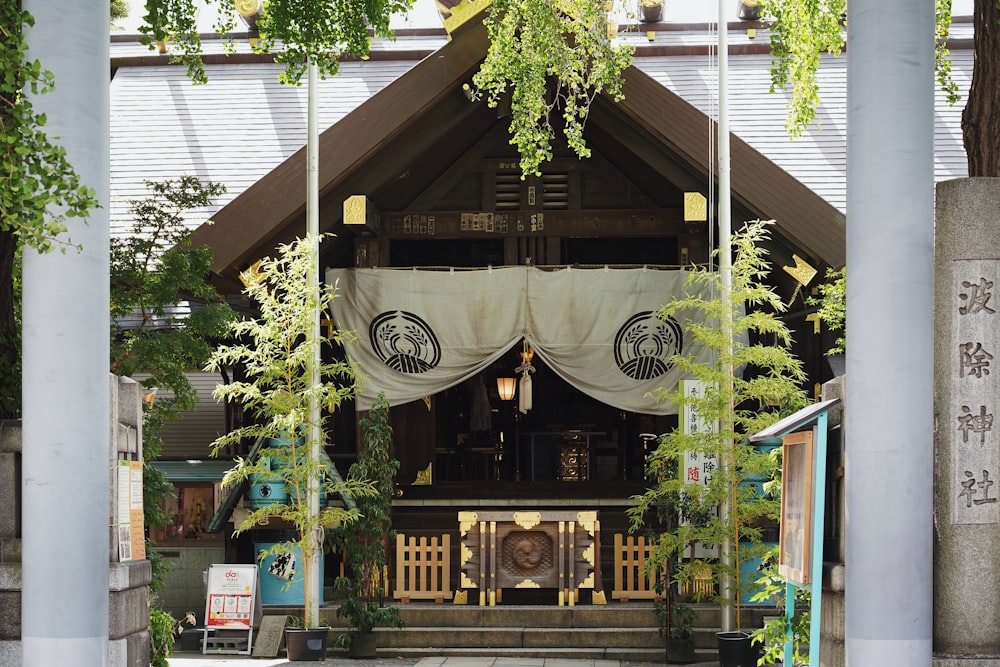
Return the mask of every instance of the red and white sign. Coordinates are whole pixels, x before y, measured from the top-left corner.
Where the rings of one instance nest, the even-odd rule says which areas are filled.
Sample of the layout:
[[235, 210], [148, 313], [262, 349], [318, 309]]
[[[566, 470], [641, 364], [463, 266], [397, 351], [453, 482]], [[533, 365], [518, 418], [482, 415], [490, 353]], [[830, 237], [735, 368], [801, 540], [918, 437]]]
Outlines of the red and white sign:
[[257, 577], [257, 566], [245, 564], [213, 564], [208, 571], [206, 613], [206, 627], [222, 627], [248, 629], [252, 627]]

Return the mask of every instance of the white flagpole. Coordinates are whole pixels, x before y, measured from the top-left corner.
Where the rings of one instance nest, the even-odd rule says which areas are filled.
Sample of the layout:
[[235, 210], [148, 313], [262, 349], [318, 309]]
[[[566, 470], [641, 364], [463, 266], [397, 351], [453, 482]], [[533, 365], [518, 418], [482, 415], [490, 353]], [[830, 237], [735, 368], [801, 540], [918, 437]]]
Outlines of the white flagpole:
[[[317, 67], [311, 58], [308, 64], [307, 119], [307, 196], [306, 205], [307, 233], [314, 241], [311, 261], [312, 285], [319, 291], [319, 223], [318, 178], [318, 129], [316, 115]], [[302, 554], [309, 560], [306, 569], [308, 577], [304, 584], [309, 607], [305, 611], [306, 622], [319, 623], [319, 595], [322, 578], [320, 571], [322, 541], [322, 527], [313, 535], [307, 537], [305, 544], [310, 547], [308, 554]], [[309, 400], [309, 418], [310, 424], [308, 442], [310, 465], [315, 466], [320, 459], [322, 434], [320, 408], [318, 398], [314, 393]], [[314, 392], [320, 381], [321, 350], [319, 342], [321, 302], [317, 300], [309, 343], [312, 347], [311, 383]], [[314, 525], [320, 509], [320, 482], [318, 470], [314, 467], [307, 483], [307, 497], [310, 525]]]
[[[728, 30], [725, 16], [726, 8], [732, 6], [728, 0], [718, 0], [718, 139], [717, 147], [718, 161], [718, 214], [719, 236], [719, 266], [723, 312], [727, 314], [721, 323], [727, 344], [726, 357], [731, 357], [732, 341], [732, 323], [728, 315], [731, 311], [731, 217], [730, 152], [728, 106]], [[721, 560], [724, 567], [733, 567], [733, 542], [728, 539], [721, 544]], [[721, 619], [721, 630], [725, 632], [734, 630], [733, 607], [723, 605]], [[731, 579], [724, 575], [720, 581], [720, 598], [729, 599], [734, 593]], [[731, 403], [733, 367], [730, 361], [724, 361], [722, 369]], [[720, 513], [724, 522], [733, 513], [732, 503], [727, 501], [721, 504]], [[727, 432], [732, 432], [732, 404], [721, 427]], [[720, 463], [732, 469], [732, 458], [729, 452], [720, 452]]]

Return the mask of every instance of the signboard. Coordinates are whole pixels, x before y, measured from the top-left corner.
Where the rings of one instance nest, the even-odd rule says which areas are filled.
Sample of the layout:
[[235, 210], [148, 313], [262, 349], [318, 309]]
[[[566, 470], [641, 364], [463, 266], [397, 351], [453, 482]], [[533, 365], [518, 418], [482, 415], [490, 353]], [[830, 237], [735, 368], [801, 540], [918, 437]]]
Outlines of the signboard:
[[814, 442], [814, 430], [793, 432], [783, 437], [783, 454], [781, 500], [779, 574], [791, 582], [801, 585], [811, 584], [811, 545], [813, 530]]
[[143, 505], [142, 461], [119, 460], [117, 472], [117, 535], [119, 562], [126, 562], [146, 559]]
[[253, 629], [254, 601], [257, 594], [257, 566], [253, 564], [212, 564], [209, 569], [207, 583], [207, 596], [205, 618], [205, 627], [214, 628]]
[[202, 641], [201, 653], [206, 653], [210, 644], [214, 643], [208, 635], [216, 630], [247, 630], [246, 650], [230, 650], [218, 649], [218, 653], [250, 653], [250, 646], [253, 642], [253, 625], [256, 612], [260, 607], [260, 602], [257, 598], [257, 566], [240, 563], [216, 564], [209, 566], [207, 584], [208, 596], [205, 602], [205, 635]]

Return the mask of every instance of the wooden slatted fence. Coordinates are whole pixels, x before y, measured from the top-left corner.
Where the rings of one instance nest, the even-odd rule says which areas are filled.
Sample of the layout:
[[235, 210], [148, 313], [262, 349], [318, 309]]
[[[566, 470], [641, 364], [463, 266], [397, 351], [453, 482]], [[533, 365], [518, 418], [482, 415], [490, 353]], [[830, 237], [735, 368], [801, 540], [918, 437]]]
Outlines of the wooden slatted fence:
[[444, 599], [451, 597], [450, 584], [450, 534], [444, 534], [440, 537], [411, 537], [407, 539], [405, 535], [398, 532], [396, 542], [396, 573], [394, 597], [405, 603], [413, 599], [432, 599], [437, 603], [442, 603]]
[[644, 536], [633, 537], [615, 533], [614, 538], [614, 586], [611, 599], [617, 599], [624, 603], [630, 600], [658, 600], [661, 596], [657, 594], [655, 588], [660, 576], [660, 572], [654, 572], [649, 575], [646, 574], [646, 564], [650, 557], [651, 545], [647, 544]]

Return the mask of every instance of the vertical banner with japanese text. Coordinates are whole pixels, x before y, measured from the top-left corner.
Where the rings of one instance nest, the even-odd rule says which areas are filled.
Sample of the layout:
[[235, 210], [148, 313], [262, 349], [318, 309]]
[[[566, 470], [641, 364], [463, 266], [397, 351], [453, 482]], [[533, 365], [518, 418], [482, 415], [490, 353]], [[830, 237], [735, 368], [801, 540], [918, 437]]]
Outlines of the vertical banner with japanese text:
[[[683, 403], [680, 426], [683, 434], [714, 433], [718, 430], [717, 422], [707, 420], [699, 414], [692, 401], [704, 397], [708, 382], [685, 379], [680, 381], [682, 396], [686, 399]], [[718, 453], [685, 451], [680, 472], [684, 483], [706, 486], [710, 483], [713, 473], [718, 466]], [[707, 547], [699, 542], [693, 546], [694, 557], [699, 558], [716, 556], [716, 549]]]

